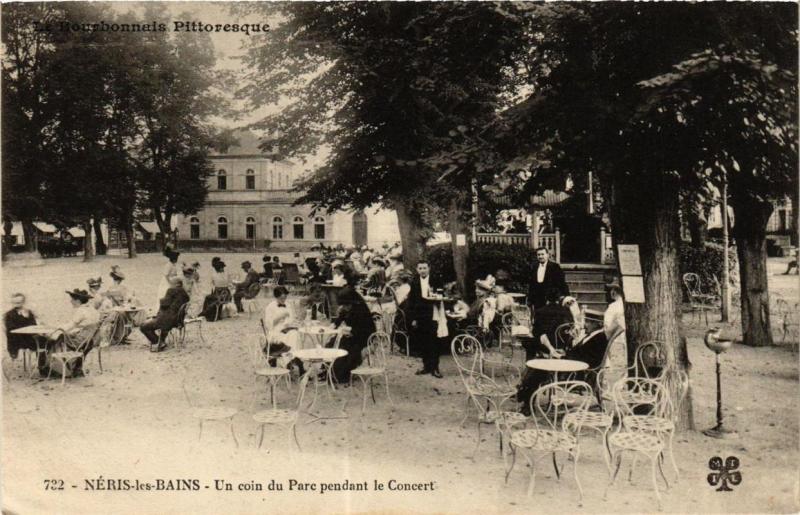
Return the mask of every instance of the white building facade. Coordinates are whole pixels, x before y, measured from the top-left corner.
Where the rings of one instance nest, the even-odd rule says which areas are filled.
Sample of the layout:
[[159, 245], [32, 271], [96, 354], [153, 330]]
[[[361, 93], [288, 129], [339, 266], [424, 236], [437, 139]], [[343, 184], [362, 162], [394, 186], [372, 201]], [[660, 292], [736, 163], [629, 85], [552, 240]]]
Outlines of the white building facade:
[[209, 192], [204, 209], [192, 215], [179, 217], [177, 222], [178, 238], [181, 248], [212, 249], [220, 248], [265, 249], [292, 251], [309, 250], [314, 244], [354, 246], [367, 245], [374, 248], [393, 243], [400, 240], [396, 213], [375, 207], [359, 212], [338, 211], [330, 214], [321, 211], [313, 212], [312, 206], [292, 204], [301, 194], [292, 191], [293, 184], [304, 175], [311, 172], [315, 164], [286, 161], [276, 162], [263, 155], [254, 136], [245, 133], [237, 135], [241, 144], [224, 153], [211, 155], [215, 173], [209, 180]]

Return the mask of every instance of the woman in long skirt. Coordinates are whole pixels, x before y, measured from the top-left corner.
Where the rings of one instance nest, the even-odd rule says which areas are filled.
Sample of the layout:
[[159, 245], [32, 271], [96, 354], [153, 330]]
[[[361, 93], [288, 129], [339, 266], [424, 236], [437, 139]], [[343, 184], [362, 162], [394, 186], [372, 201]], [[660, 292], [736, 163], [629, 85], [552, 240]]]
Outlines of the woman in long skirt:
[[168, 263], [165, 264], [163, 268], [157, 292], [156, 305], [155, 311], [157, 312], [160, 305], [160, 301], [165, 295], [169, 288], [170, 280], [174, 277], [178, 277], [178, 268], [177, 263], [180, 253], [168, 248], [166, 248], [162, 254], [168, 259]]
[[211, 278], [212, 286], [212, 292], [205, 298], [201, 315], [205, 317], [207, 321], [213, 322], [223, 317], [224, 304], [231, 302], [232, 298], [230, 293], [231, 281], [228, 275], [225, 271], [225, 263], [218, 257], [212, 258], [212, 267], [214, 271]]

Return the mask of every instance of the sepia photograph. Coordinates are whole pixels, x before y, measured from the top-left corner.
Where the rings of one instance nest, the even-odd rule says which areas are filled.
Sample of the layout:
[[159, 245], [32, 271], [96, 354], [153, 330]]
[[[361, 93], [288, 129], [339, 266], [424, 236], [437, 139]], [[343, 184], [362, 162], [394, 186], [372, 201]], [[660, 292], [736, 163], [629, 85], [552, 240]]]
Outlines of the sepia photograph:
[[796, 513], [800, 510], [800, 321], [798, 107], [798, 3], [792, 2], [262, 1], [2, 2], [0, 173], [2, 184], [0, 505], [3, 514], [285, 514]]

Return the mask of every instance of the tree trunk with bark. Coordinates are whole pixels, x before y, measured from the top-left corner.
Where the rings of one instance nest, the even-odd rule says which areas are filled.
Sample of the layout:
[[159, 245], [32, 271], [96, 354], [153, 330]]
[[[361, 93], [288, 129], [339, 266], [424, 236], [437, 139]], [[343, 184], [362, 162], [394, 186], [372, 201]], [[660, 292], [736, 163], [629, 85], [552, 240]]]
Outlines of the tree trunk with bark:
[[154, 217], [160, 232], [156, 237], [156, 241], [158, 241], [159, 250], [165, 249], [170, 239], [172, 227], [171, 226], [172, 213], [168, 211], [162, 214], [162, 212], [158, 209], [153, 209]]
[[38, 249], [38, 236], [34, 225], [33, 224], [32, 220], [27, 219], [23, 219], [22, 222], [23, 233], [25, 241], [25, 252], [36, 252]]
[[[470, 246], [468, 233], [469, 229], [465, 223], [463, 217], [464, 213], [459, 204], [458, 199], [452, 199], [448, 211], [448, 223], [451, 240], [452, 255], [457, 284], [462, 296], [467, 299], [471, 299], [474, 293], [471, 289], [472, 282], [469, 273], [468, 263], [469, 263]], [[464, 245], [458, 245], [458, 235], [464, 236]]]
[[407, 270], [414, 271], [419, 260], [423, 257], [425, 249], [425, 239], [423, 235], [422, 229], [412, 215], [406, 205], [402, 202], [395, 202], [394, 207], [397, 214], [403, 254], [404, 265]]
[[741, 319], [743, 343], [752, 346], [765, 346], [773, 344], [770, 320], [767, 271], [766, 232], [767, 223], [773, 210], [772, 204], [767, 201], [760, 201], [752, 196], [749, 191], [737, 191], [731, 197], [731, 203], [733, 208], [735, 221], [733, 228], [733, 235], [736, 241], [741, 291]]
[[124, 230], [127, 244], [128, 256], [131, 259], [137, 257], [137, 256], [133, 226], [132, 222], [129, 221], [125, 223], [125, 228]]
[[84, 236], [84, 262], [92, 261], [94, 257], [94, 250], [92, 238], [92, 223], [91, 219], [88, 219], [83, 222]]
[[[643, 276], [645, 303], [625, 303], [626, 337], [628, 349], [628, 364], [632, 365], [637, 347], [649, 341], [659, 341], [664, 343], [663, 351], [667, 360], [666, 366], [689, 373], [691, 368], [686, 342], [681, 330], [681, 293], [679, 277], [679, 248], [680, 236], [678, 182], [666, 177], [651, 177], [641, 182], [622, 177], [614, 177], [611, 207], [612, 222], [614, 229], [615, 243], [638, 244]], [[678, 411], [677, 425], [681, 429], [694, 429], [691, 393], [689, 389]], [[673, 399], [677, 399], [677, 391], [672, 391]]]
[[95, 250], [97, 255], [107, 255], [107, 246], [104, 240], [102, 233], [102, 221], [99, 217], [94, 217], [93, 221], [93, 225], [95, 240]]
[[703, 249], [707, 240], [708, 228], [708, 223], [702, 205], [692, 201], [685, 212], [686, 216], [686, 221], [688, 228], [692, 247]]

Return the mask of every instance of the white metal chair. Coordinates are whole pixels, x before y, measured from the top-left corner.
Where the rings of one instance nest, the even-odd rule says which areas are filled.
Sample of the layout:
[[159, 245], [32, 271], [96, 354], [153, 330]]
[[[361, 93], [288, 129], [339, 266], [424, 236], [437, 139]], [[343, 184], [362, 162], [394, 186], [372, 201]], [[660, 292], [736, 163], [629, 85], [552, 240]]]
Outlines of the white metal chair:
[[[576, 433], [582, 429], [581, 418], [568, 418], [571, 413], [586, 412], [593, 398], [591, 387], [583, 381], [562, 381], [548, 384], [536, 390], [530, 400], [531, 420], [534, 428], [514, 431], [511, 435], [510, 442], [512, 453], [512, 462], [506, 473], [506, 483], [514, 465], [517, 448], [521, 451], [531, 466], [531, 475], [528, 490], [528, 496], [532, 495], [535, 484], [535, 453], [548, 453], [552, 455], [552, 462], [559, 481], [562, 473], [558, 465], [556, 453], [561, 452], [571, 456], [574, 462], [574, 474], [581, 502], [583, 495], [578, 473], [578, 462], [580, 454], [579, 442]], [[560, 417], [561, 410], [552, 409], [551, 400], [555, 397], [573, 397], [577, 394], [584, 401], [577, 405], [565, 405], [565, 415]]]
[[[612, 391], [617, 418], [622, 421], [616, 429], [608, 438], [610, 458], [613, 469], [610, 473], [610, 481], [603, 497], [607, 497], [608, 491], [614, 484], [619, 471], [624, 453], [628, 453], [634, 456], [629, 477], [630, 481], [639, 454], [649, 459], [651, 466], [651, 479], [660, 509], [661, 500], [656, 473], [657, 468], [668, 488], [669, 486], [662, 465], [663, 453], [665, 446], [662, 436], [668, 429], [655, 420], [647, 418], [656, 413], [663, 413], [665, 408], [660, 407], [669, 401], [669, 396], [666, 388], [656, 380], [644, 378], [623, 378], [614, 384]], [[641, 419], [638, 415], [643, 409], [646, 414]], [[666, 425], [672, 425], [671, 421]]]
[[714, 294], [705, 292], [702, 286], [702, 282], [698, 274], [691, 272], [683, 274], [682, 279], [688, 295], [693, 314], [697, 315], [699, 322], [700, 313], [704, 313], [705, 317], [706, 325], [708, 325], [708, 311], [715, 311], [719, 309], [719, 297]]
[[299, 391], [297, 400], [296, 409], [292, 410], [284, 409], [277, 409], [273, 403], [273, 409], [264, 410], [253, 414], [253, 420], [260, 425], [260, 432], [258, 448], [262, 446], [266, 424], [267, 425], [287, 426], [288, 430], [288, 443], [290, 451], [292, 449], [292, 438], [300, 451], [302, 451], [296, 432], [296, 428], [300, 415], [306, 389], [311, 371], [305, 373], [299, 382]]
[[253, 283], [248, 288], [244, 296], [241, 300], [242, 305], [248, 313], [248, 318], [252, 318], [252, 313], [259, 313], [261, 309], [259, 298], [261, 291], [261, 283]]
[[221, 406], [196, 406], [193, 402], [186, 388], [185, 381], [181, 385], [188, 404], [192, 410], [192, 417], [198, 420], [199, 424], [199, 429], [198, 440], [202, 440], [204, 422], [228, 422], [231, 434], [237, 448], [239, 445], [234, 428], [234, 418], [238, 411], [236, 408]]
[[[80, 359], [84, 359], [91, 349], [95, 339], [100, 329], [101, 325], [99, 323], [82, 329], [77, 336], [73, 337], [64, 332], [62, 342], [63, 350], [61, 351], [50, 353], [50, 362], [54, 361], [58, 361], [61, 367], [62, 373], [61, 385], [65, 385], [66, 372], [69, 364], [77, 362]], [[52, 371], [52, 366], [49, 366], [48, 379]]]
[[275, 395], [275, 388], [281, 379], [286, 379], [287, 390], [291, 392], [291, 386], [290, 371], [286, 368], [275, 366], [270, 366], [268, 357], [270, 353], [271, 344], [269, 338], [260, 336], [257, 338], [253, 338], [252, 351], [252, 361], [254, 370], [253, 389], [253, 394], [250, 405], [252, 410], [258, 393], [257, 381], [261, 377], [265, 378], [269, 386], [271, 403], [274, 408], [276, 404]]
[[351, 371], [350, 383], [352, 388], [354, 376], [359, 378], [361, 382], [362, 398], [362, 415], [364, 414], [367, 402], [367, 388], [369, 385], [369, 391], [372, 397], [373, 403], [376, 403], [374, 391], [374, 378], [383, 377], [383, 382], [386, 390], [387, 398], [392, 405], [394, 404], [389, 391], [388, 370], [386, 358], [386, 349], [391, 346], [390, 336], [381, 330], [370, 335], [367, 343], [366, 352], [366, 367], [364, 364]]
[[500, 445], [502, 451], [504, 435], [511, 426], [524, 422], [525, 417], [516, 411], [503, 409], [504, 404], [510, 399], [516, 395], [516, 388], [497, 384], [494, 380], [483, 373], [484, 360], [482, 347], [479, 341], [471, 335], [463, 334], [455, 337], [451, 343], [451, 352], [466, 393], [466, 404], [464, 416], [461, 422], [462, 427], [468, 418], [470, 405], [474, 405], [478, 409], [477, 430], [477, 440], [473, 455], [477, 453], [481, 439], [481, 424], [494, 424], [498, 430]]

